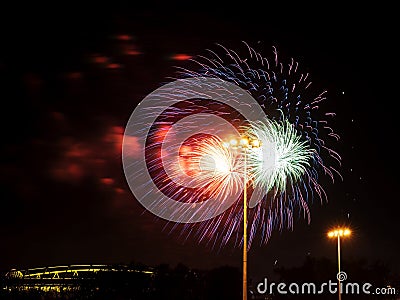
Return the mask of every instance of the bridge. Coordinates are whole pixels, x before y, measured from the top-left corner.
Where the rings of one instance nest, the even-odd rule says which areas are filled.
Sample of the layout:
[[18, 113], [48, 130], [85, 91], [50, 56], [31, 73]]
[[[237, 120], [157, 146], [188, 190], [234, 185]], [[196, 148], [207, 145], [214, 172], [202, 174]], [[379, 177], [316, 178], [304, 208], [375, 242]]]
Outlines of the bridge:
[[116, 275], [123, 276], [123, 278], [135, 278], [132, 276], [148, 276], [153, 277], [154, 271], [149, 268], [141, 268], [125, 265], [62, 265], [60, 266], [55, 266], [27, 269], [21, 270], [13, 269], [5, 273], [2, 277], [1, 285], [3, 290], [12, 291], [18, 290], [19, 291], [38, 290], [47, 292], [50, 291], [58, 292], [65, 291], [80, 290], [84, 286], [90, 286], [91, 288], [98, 289], [98, 284], [101, 279], [109, 279]]

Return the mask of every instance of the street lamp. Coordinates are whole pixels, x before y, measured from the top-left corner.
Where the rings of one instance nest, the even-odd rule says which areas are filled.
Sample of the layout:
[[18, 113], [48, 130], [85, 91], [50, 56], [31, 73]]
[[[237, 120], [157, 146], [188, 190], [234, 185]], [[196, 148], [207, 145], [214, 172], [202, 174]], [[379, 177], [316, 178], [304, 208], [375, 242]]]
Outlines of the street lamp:
[[341, 291], [340, 287], [341, 285], [340, 274], [341, 270], [340, 259], [340, 241], [341, 237], [347, 237], [351, 235], [351, 231], [349, 228], [345, 227], [340, 227], [327, 232], [328, 238], [336, 239], [337, 237], [337, 243], [338, 263], [338, 276], [337, 274], [338, 282], [338, 294], [339, 300], [341, 300]]
[[259, 148], [262, 142], [257, 139], [252, 139], [245, 136], [239, 140], [235, 139], [231, 139], [228, 143], [224, 143], [225, 146], [235, 149], [241, 149], [243, 153], [244, 165], [243, 163], [244, 172], [243, 177], [244, 177], [243, 200], [243, 300], [247, 300], [247, 158], [248, 150], [254, 148]]

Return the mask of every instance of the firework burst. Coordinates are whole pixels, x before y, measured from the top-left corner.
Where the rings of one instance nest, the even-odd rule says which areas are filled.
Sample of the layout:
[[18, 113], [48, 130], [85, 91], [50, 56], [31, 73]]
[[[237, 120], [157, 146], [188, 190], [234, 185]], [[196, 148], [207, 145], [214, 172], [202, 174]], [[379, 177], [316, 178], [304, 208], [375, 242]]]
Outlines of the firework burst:
[[[245, 122], [241, 127], [241, 133], [260, 140], [263, 146], [248, 152], [248, 172], [247, 177], [252, 183], [252, 193], [259, 193], [249, 204], [252, 209], [249, 213], [249, 225], [250, 231], [249, 246], [258, 233], [262, 244], [267, 242], [274, 228], [293, 228], [293, 218], [297, 211], [301, 212], [310, 223], [309, 203], [316, 198], [326, 202], [327, 196], [323, 188], [319, 183], [320, 174], [329, 176], [333, 182], [336, 176], [341, 177], [335, 166], [340, 166], [341, 160], [340, 155], [327, 145], [340, 139], [329, 125], [329, 121], [335, 114], [321, 111], [320, 107], [326, 99], [327, 91], [315, 92], [312, 88], [311, 75], [306, 72], [302, 72], [298, 62], [292, 58], [285, 62], [279, 60], [277, 49], [273, 46], [272, 57], [264, 57], [247, 43], [243, 43], [245, 51], [240, 54], [221, 45], [214, 50], [207, 50], [208, 54], [192, 60], [198, 68], [179, 68], [179, 76], [184, 78], [202, 76], [222, 79], [235, 84], [244, 89], [257, 100], [267, 117], [255, 122]], [[232, 216], [232, 212], [228, 212], [229, 220]], [[214, 228], [212, 220], [209, 227]], [[238, 205], [235, 210], [240, 210]]]
[[[249, 186], [249, 203], [248, 222], [249, 234], [248, 247], [258, 237], [261, 245], [268, 241], [274, 229], [292, 229], [294, 216], [301, 213], [310, 223], [309, 203], [316, 198], [326, 202], [327, 196], [318, 180], [321, 175], [326, 175], [333, 180], [340, 175], [334, 165], [340, 166], [341, 158], [330, 146], [340, 138], [328, 124], [334, 113], [323, 113], [320, 107], [326, 99], [327, 91], [317, 92], [313, 91], [309, 73], [301, 71], [298, 62], [291, 58], [288, 62], [279, 62], [277, 50], [273, 47], [272, 57], [266, 58], [243, 42], [243, 50], [240, 54], [221, 45], [193, 59], [194, 67], [178, 68], [177, 80], [202, 79], [195, 84], [200, 92], [193, 93], [191, 89], [173, 87], [157, 94], [153, 106], [147, 112], [143, 110], [143, 115], [149, 119], [141, 124], [141, 128], [151, 127], [146, 135], [145, 152], [145, 166], [152, 180], [142, 183], [141, 188], [148, 191], [150, 181], [161, 193], [177, 202], [191, 204], [191, 206], [181, 206], [174, 211], [174, 215], [189, 215], [193, 206], [217, 205], [213, 210], [202, 210], [200, 220], [183, 222], [178, 218], [172, 218], [174, 222], [171, 231], [181, 230], [180, 236], [186, 238], [194, 236], [198, 241], [221, 247], [231, 241], [236, 245], [242, 245], [243, 195], [244, 178]], [[225, 142], [232, 136], [244, 136], [261, 141], [261, 147], [244, 152], [234, 147], [225, 147]], [[224, 85], [220, 86], [219, 82], [228, 83], [237, 88], [234, 92]], [[162, 211], [167, 209], [165, 202], [156, 203]], [[166, 103], [174, 98], [173, 106]], [[253, 101], [242, 99], [249, 96]], [[155, 111], [156, 106], [163, 108]], [[242, 167], [246, 160], [246, 168]], [[161, 101], [166, 97], [168, 101]]]
[[254, 186], [260, 186], [262, 190], [266, 193], [273, 191], [275, 195], [286, 193], [289, 187], [297, 184], [302, 180], [309, 169], [314, 152], [308, 145], [307, 141], [302, 141], [301, 137], [292, 125], [286, 120], [281, 122], [265, 119], [265, 120], [253, 123], [246, 127], [246, 132], [250, 138], [259, 140], [263, 146], [249, 151], [248, 158], [249, 173], [248, 177], [252, 180]]

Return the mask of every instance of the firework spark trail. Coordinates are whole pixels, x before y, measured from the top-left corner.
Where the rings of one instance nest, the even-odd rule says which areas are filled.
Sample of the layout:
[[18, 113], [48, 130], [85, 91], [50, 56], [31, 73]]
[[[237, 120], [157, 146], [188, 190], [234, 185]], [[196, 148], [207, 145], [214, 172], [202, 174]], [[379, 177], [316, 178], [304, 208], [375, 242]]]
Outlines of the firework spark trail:
[[[217, 202], [218, 209], [228, 203], [234, 203], [218, 214], [206, 210], [199, 212], [204, 215], [199, 223], [174, 224], [171, 231], [181, 230], [180, 236], [186, 240], [190, 235], [214, 248], [220, 248], [232, 241], [237, 245], [242, 245], [243, 206], [241, 202], [243, 189], [243, 153], [224, 147], [223, 142], [231, 136], [247, 135], [261, 141], [262, 147], [248, 152], [248, 166], [246, 176], [250, 181], [249, 194], [256, 195], [249, 200], [249, 234], [248, 247], [258, 237], [261, 245], [268, 241], [274, 229], [293, 229], [293, 220], [297, 213], [310, 221], [309, 203], [316, 198], [323, 202], [327, 200], [327, 196], [319, 181], [320, 175], [328, 175], [333, 181], [336, 176], [342, 177], [334, 165], [340, 166], [341, 156], [329, 146], [340, 138], [328, 124], [334, 113], [319, 113], [327, 96], [327, 91], [313, 92], [310, 74], [302, 72], [298, 62], [292, 58], [287, 62], [280, 61], [277, 49], [273, 47], [272, 58], [264, 57], [245, 42], [245, 54], [234, 51], [218, 44], [216, 50], [207, 50], [208, 55], [200, 55], [192, 61], [196, 67], [178, 68], [177, 77], [171, 79], [209, 78], [231, 83], [240, 88], [237, 92], [215, 83], [198, 84], [199, 91], [209, 88], [209, 92], [194, 92], [184, 87], [164, 91], [156, 96], [162, 99], [175, 99], [177, 104], [169, 105], [167, 101], [154, 101], [154, 105], [147, 108], [142, 126], [144, 132], [150, 124], [146, 142], [146, 167], [160, 192], [178, 201], [192, 205], [175, 210], [174, 215], [184, 214], [194, 207], [210, 202]], [[263, 113], [252, 119], [241, 111], [257, 111], [259, 106]], [[243, 101], [242, 90], [257, 101]], [[218, 124], [210, 114], [224, 121]], [[148, 183], [143, 183], [142, 189], [149, 189]], [[195, 122], [189, 117], [194, 116]], [[325, 116], [330, 119], [320, 119]]]

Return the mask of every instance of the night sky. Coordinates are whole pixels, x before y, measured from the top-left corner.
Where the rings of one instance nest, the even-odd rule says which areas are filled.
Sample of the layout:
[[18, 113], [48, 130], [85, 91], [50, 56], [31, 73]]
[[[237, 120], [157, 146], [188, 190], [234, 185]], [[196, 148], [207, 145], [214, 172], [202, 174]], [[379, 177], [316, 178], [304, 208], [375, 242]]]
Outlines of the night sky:
[[144, 210], [131, 193], [124, 177], [121, 159], [121, 144], [124, 127], [137, 103], [173, 75], [174, 66], [184, 66], [188, 63], [181, 54], [195, 56], [218, 43], [234, 48], [243, 40], [268, 55], [274, 45], [283, 56], [296, 58], [310, 73], [319, 88], [328, 90], [327, 110], [335, 112], [334, 129], [341, 137], [335, 148], [342, 156], [342, 180], [331, 181], [322, 179], [330, 202], [310, 204], [311, 222], [309, 226], [303, 218], [295, 219], [294, 231], [274, 232], [268, 244], [263, 246], [253, 245], [249, 253], [249, 275], [264, 276], [270, 274], [274, 265], [293, 266], [301, 264], [306, 256], [336, 258], [336, 243], [326, 238], [327, 229], [338, 224], [349, 225], [353, 231], [352, 237], [343, 242], [342, 258], [386, 262], [395, 272], [400, 270], [398, 230], [400, 225], [397, 166], [396, 125], [398, 99], [396, 73], [398, 55], [395, 48], [396, 32], [390, 8], [365, 7], [360, 11], [331, 7], [292, 8], [250, 5], [246, 6], [213, 8], [206, 5], [191, 9], [182, 4], [178, 7], [155, 5], [142, 10], [134, 5], [80, 7], [75, 5], [45, 8], [35, 4], [22, 10], [9, 10], [1, 29], [0, 69], [2, 90], [2, 145], [0, 149], [0, 270], [68, 264], [117, 263], [141, 262], [153, 266], [162, 263], [174, 265], [180, 262], [195, 268], [210, 268], [222, 265], [241, 266], [241, 249], [228, 247], [219, 252], [190, 239], [184, 244], [174, 235], [162, 230], [166, 223]]

